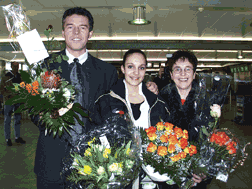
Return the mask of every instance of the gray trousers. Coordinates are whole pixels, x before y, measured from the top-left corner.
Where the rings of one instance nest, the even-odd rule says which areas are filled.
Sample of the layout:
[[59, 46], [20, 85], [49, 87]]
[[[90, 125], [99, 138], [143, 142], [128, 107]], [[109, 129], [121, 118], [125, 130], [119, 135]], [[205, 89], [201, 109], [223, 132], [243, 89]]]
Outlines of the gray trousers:
[[[11, 127], [11, 114], [21, 105], [19, 104], [15, 104], [13, 105], [4, 105], [4, 127], [5, 139], [10, 139]], [[14, 113], [14, 118], [15, 122], [14, 127], [15, 133], [15, 137], [20, 137], [20, 133], [21, 117], [21, 113]]]

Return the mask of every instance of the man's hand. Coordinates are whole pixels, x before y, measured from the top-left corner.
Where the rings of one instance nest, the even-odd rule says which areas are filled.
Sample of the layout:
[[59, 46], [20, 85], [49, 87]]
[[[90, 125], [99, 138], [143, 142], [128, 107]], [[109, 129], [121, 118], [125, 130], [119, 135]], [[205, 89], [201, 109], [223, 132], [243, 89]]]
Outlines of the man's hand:
[[158, 95], [159, 91], [158, 92], [158, 88], [155, 82], [150, 81], [146, 83], [147, 89], [154, 93], [154, 94]]
[[67, 105], [67, 108], [62, 108], [58, 110], [59, 114], [59, 116], [62, 116], [68, 111], [72, 108], [73, 104], [74, 103], [71, 103]]

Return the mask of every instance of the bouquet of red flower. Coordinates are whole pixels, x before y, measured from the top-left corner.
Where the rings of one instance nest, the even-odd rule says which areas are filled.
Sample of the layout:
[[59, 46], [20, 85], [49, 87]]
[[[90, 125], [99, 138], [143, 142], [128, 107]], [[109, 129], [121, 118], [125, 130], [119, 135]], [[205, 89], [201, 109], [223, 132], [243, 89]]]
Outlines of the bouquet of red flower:
[[[26, 61], [28, 72], [24, 71], [20, 71], [23, 82], [19, 84], [12, 84], [15, 86], [7, 88], [17, 93], [16, 96], [6, 102], [6, 104], [13, 104], [20, 103], [21, 105], [17, 111], [18, 112], [29, 110], [29, 115], [39, 115], [41, 122], [46, 124], [45, 134], [52, 132], [54, 137], [58, 133], [60, 137], [65, 129], [68, 133], [68, 128], [75, 124], [75, 117], [79, 123], [83, 125], [83, 123], [75, 112], [79, 113], [82, 116], [87, 116], [80, 104], [73, 104], [75, 91], [73, 87], [58, 74], [62, 70], [50, 70], [49, 64], [53, 62], [62, 62], [62, 60], [68, 60], [68, 56], [53, 54], [47, 62], [47, 65], [43, 60], [39, 59], [36, 63]], [[11, 4], [2, 7], [5, 15], [6, 23], [7, 27], [10, 32], [10, 38], [16, 38], [28, 33], [25, 32], [30, 32], [30, 23], [21, 6], [16, 4]], [[50, 24], [44, 32], [48, 40], [47, 45], [47, 49], [50, 53], [52, 46], [56, 43], [52, 37], [50, 40], [50, 34], [53, 28]], [[15, 50], [21, 50], [21, 47], [14, 41], [12, 45]], [[42, 55], [45, 52], [41, 50]]]
[[159, 122], [154, 126], [152, 126], [147, 129], [141, 131], [143, 154], [142, 152], [143, 160], [143, 168], [151, 179], [154, 181], [158, 181], [162, 182], [167, 181], [168, 184], [173, 184], [175, 180], [175, 182], [180, 185], [183, 180], [187, 175], [191, 157], [192, 156], [197, 153], [196, 146], [189, 144], [188, 139], [188, 131], [175, 126], [173, 124], [166, 122]]
[[[217, 111], [212, 108], [212, 111], [210, 112], [211, 116], [215, 118], [215, 122], [209, 124], [209, 130], [205, 126], [201, 126], [199, 144], [200, 148], [198, 149], [198, 153], [193, 157], [190, 169], [193, 173], [197, 174], [202, 173], [209, 177], [215, 177], [223, 182], [227, 182], [229, 173], [233, 172], [235, 168], [239, 165], [243, 165], [243, 164], [249, 154], [245, 153], [246, 146], [250, 144], [250, 142], [246, 144], [243, 149], [239, 141], [227, 128], [219, 129], [215, 129], [221, 113]], [[183, 188], [190, 188], [194, 181], [190, 180], [189, 182], [184, 182]]]

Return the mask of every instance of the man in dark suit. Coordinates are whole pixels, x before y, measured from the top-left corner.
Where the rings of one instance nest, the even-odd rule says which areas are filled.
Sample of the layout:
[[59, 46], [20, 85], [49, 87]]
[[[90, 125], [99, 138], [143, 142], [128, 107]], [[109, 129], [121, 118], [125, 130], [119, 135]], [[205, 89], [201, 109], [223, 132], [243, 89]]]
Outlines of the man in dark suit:
[[[73, 84], [72, 75], [73, 69], [72, 62], [78, 58], [79, 63], [76, 70], [78, 81], [80, 85], [80, 98], [78, 102], [87, 110], [91, 109], [94, 102], [100, 95], [108, 92], [111, 86], [115, 84], [118, 78], [117, 72], [114, 66], [96, 58], [89, 54], [86, 45], [88, 41], [92, 36], [93, 32], [93, 18], [89, 11], [83, 8], [76, 7], [66, 10], [62, 19], [62, 34], [65, 39], [66, 45], [66, 49], [58, 54], [67, 55], [70, 60], [59, 63], [54, 63], [50, 64], [50, 69], [58, 69], [60, 65], [62, 70], [61, 77]], [[58, 189], [64, 189], [64, 182], [60, 174], [62, 167], [62, 160], [69, 152], [70, 147], [74, 144], [72, 137], [65, 132], [61, 138], [57, 136], [53, 138], [52, 134], [45, 136], [45, 128], [39, 124], [38, 116], [33, 120], [35, 124], [39, 125], [40, 133], [37, 146], [34, 171], [37, 176], [37, 188], [45, 189], [49, 188]], [[84, 127], [77, 125], [75, 129], [71, 134], [77, 138], [81, 133], [84, 133], [90, 129], [91, 125], [86, 117], [81, 119], [86, 123]]]
[[[92, 36], [93, 32], [93, 25], [94, 23], [93, 18], [90, 12], [83, 8], [77, 7], [66, 10], [62, 19], [62, 34], [65, 39], [66, 49], [58, 53], [66, 56], [70, 59], [67, 61], [62, 61], [62, 63], [54, 63], [50, 64], [50, 69], [58, 69], [60, 65], [62, 70], [61, 77], [75, 86], [77, 90], [76, 101], [82, 105], [86, 110], [92, 110], [95, 100], [101, 95], [107, 93], [116, 82], [118, 78], [117, 72], [114, 66], [96, 58], [89, 54], [86, 45], [88, 41]], [[82, 117], [81, 118], [85, 125], [83, 127], [76, 123], [73, 127], [75, 128], [71, 132], [71, 137], [66, 131], [61, 138], [57, 135], [54, 139], [52, 135], [53, 134], [45, 136], [45, 128], [39, 122], [39, 116], [37, 116], [32, 118], [34, 123], [39, 126], [40, 133], [37, 146], [34, 171], [37, 176], [37, 188], [45, 189], [49, 188], [58, 189], [64, 189], [64, 180], [60, 174], [62, 170], [62, 159], [68, 155], [70, 149], [75, 143], [76, 138], [83, 133], [85, 133], [91, 128], [91, 124], [88, 118]], [[158, 90], [156, 84], [152, 83], [147, 84], [148, 89], [157, 94]]]

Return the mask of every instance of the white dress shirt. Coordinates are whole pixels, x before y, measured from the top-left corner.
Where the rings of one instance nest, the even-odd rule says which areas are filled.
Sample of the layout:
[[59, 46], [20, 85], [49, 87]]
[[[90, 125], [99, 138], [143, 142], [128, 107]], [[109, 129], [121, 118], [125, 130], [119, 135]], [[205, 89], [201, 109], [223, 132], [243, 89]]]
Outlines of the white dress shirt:
[[69, 58], [68, 61], [69, 64], [73, 63], [75, 58], [78, 58], [79, 60], [79, 62], [81, 65], [87, 60], [88, 56], [88, 49], [86, 49], [86, 52], [78, 57], [75, 57], [71, 54], [70, 53], [66, 48], [66, 54], [68, 57]]

